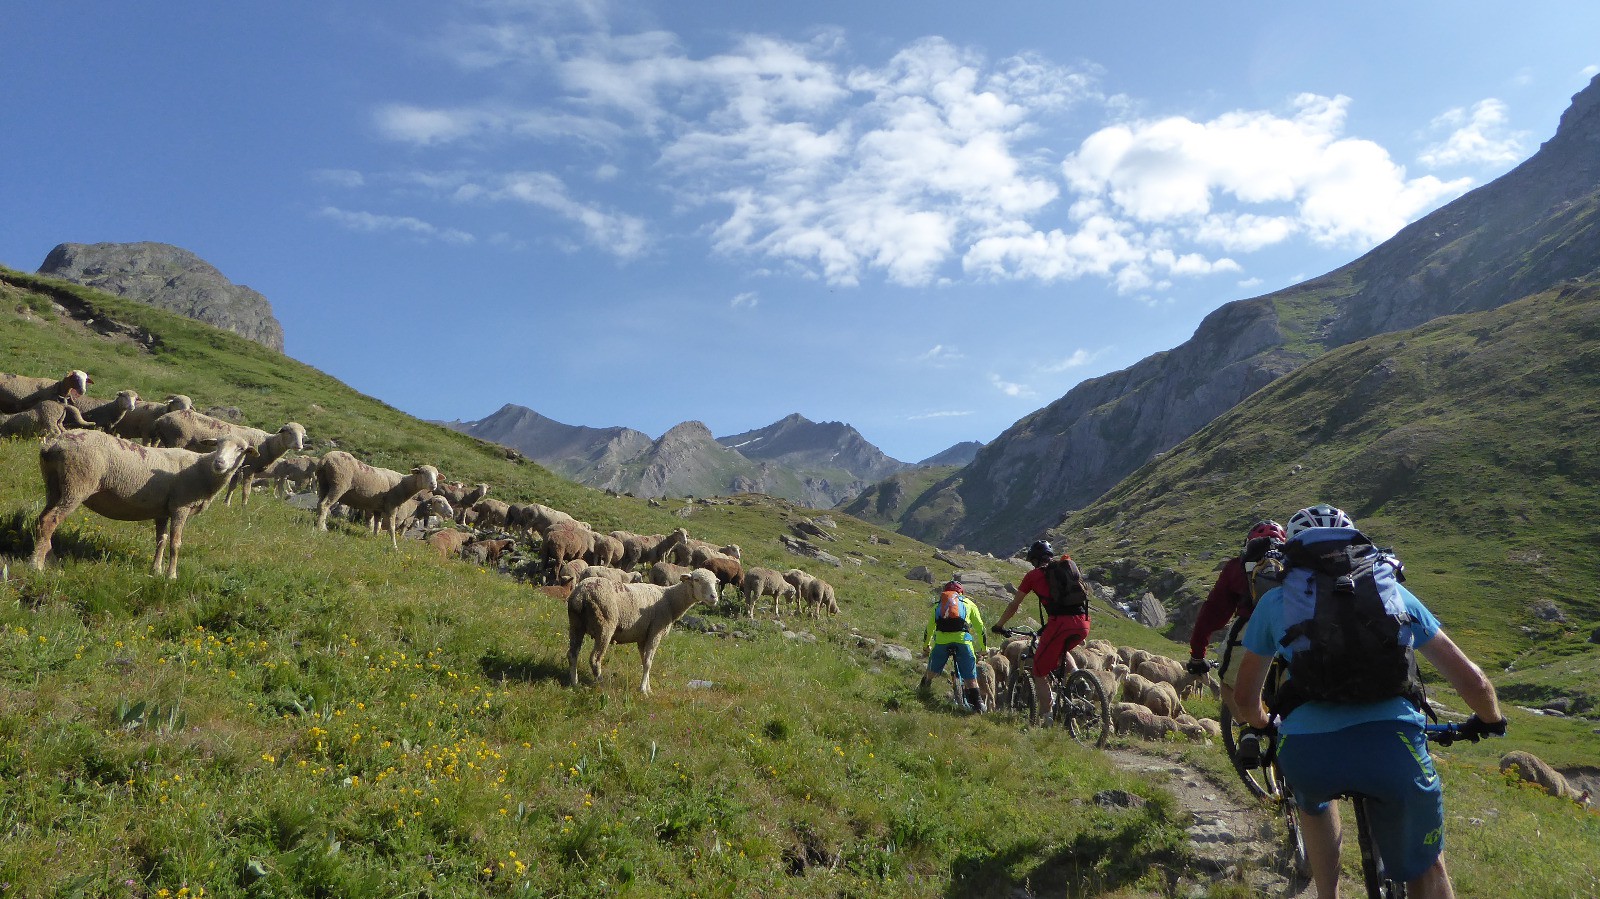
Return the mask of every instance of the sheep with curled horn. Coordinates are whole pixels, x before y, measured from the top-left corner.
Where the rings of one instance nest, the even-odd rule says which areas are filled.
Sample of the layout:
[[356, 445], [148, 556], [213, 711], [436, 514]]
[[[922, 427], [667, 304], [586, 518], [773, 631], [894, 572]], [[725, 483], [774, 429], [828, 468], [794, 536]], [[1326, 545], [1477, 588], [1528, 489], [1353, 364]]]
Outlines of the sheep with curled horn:
[[75, 431], [42, 443], [39, 462], [46, 490], [46, 502], [37, 522], [38, 533], [31, 561], [34, 568], [42, 568], [51, 549], [53, 535], [64, 519], [81, 505], [105, 517], [125, 521], [154, 521], [156, 536], [154, 574], [161, 575], [165, 564], [166, 577], [175, 579], [184, 527], [189, 517], [199, 512], [228, 482], [253, 449], [241, 438], [230, 436], [219, 441], [216, 450], [203, 455], [180, 449], [146, 447], [97, 431]]

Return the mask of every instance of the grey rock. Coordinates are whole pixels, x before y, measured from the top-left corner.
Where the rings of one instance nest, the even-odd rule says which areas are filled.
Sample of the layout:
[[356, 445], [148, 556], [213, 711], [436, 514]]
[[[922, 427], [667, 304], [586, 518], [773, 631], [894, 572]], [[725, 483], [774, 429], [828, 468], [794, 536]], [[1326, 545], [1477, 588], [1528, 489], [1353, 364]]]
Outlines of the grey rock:
[[142, 242], [136, 243], [59, 244], [48, 254], [38, 273], [67, 280], [182, 315], [229, 331], [281, 352], [283, 348], [283, 331], [266, 297], [249, 287], [234, 284], [213, 266], [188, 250], [162, 243]]
[[[926, 566], [916, 566], [909, 571], [906, 575], [906, 579], [931, 584], [934, 582], [934, 573]], [[1597, 635], [1600, 635], [1600, 631], [1597, 631]]]
[[873, 657], [895, 662], [914, 663], [917, 659], [910, 649], [896, 644], [883, 644], [876, 647], [873, 651]]

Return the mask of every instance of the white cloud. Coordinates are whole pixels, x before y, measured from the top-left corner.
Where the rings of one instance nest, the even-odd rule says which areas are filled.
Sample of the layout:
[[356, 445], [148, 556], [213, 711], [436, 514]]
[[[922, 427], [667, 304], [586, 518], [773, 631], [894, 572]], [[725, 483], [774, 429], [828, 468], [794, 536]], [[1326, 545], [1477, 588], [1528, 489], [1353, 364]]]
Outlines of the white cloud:
[[1033, 395], [1034, 391], [1027, 385], [1004, 380], [998, 374], [990, 373], [988, 377], [991, 384], [1001, 393], [1009, 397], [1020, 397]]
[[[1262, 111], [1234, 111], [1202, 123], [1179, 117], [1114, 125], [1095, 133], [1062, 163], [1062, 174], [1079, 193], [1105, 199], [1111, 214], [1146, 227], [1166, 224], [1190, 227], [1195, 239], [1230, 249], [1252, 251], [1301, 233], [1322, 244], [1362, 247], [1384, 240], [1421, 212], [1471, 186], [1467, 179], [1445, 182], [1432, 177], [1409, 178], [1378, 143], [1342, 136], [1350, 98], [1304, 94], [1294, 99], [1292, 115], [1285, 117]], [[1242, 207], [1266, 206], [1266, 214], [1217, 209], [1224, 202]]]
[[1099, 351], [1093, 352], [1080, 348], [1066, 357], [1053, 362], [1040, 365], [1037, 370], [1041, 373], [1048, 374], [1058, 374], [1076, 368], [1080, 368], [1089, 364], [1100, 355]]
[[330, 220], [350, 230], [369, 233], [386, 232], [400, 232], [453, 244], [468, 244], [476, 241], [472, 234], [455, 229], [441, 228], [414, 217], [381, 215], [363, 211], [349, 211], [331, 206], [325, 206], [317, 211], [317, 215]]
[[945, 411], [938, 411], [907, 416], [905, 420], [913, 421], [966, 416], [974, 414], [973, 410], [949, 410]]
[[935, 365], [945, 365], [959, 361], [965, 357], [958, 349], [942, 344], [937, 344], [917, 357], [915, 361]]
[[1524, 156], [1523, 146], [1529, 135], [1524, 131], [1511, 131], [1508, 126], [1507, 106], [1501, 101], [1490, 98], [1478, 102], [1470, 109], [1456, 108], [1436, 117], [1431, 126], [1434, 131], [1450, 131], [1444, 139], [1427, 147], [1418, 158], [1422, 164], [1435, 168], [1474, 164], [1501, 165], [1515, 162]]
[[364, 186], [365, 178], [361, 172], [347, 169], [321, 169], [312, 172], [312, 178], [318, 182], [338, 187], [354, 189]]
[[541, 208], [579, 226], [591, 245], [624, 259], [635, 258], [646, 251], [650, 244], [647, 222], [631, 215], [605, 211], [579, 202], [570, 197], [564, 183], [552, 174], [541, 172], [516, 172], [504, 176], [496, 183], [488, 185], [469, 184], [458, 188], [455, 195], [461, 199], [486, 199], [494, 201], [513, 201]]
[[759, 304], [759, 296], [753, 292], [742, 292], [731, 299], [730, 306], [735, 309], [743, 307], [753, 308]]

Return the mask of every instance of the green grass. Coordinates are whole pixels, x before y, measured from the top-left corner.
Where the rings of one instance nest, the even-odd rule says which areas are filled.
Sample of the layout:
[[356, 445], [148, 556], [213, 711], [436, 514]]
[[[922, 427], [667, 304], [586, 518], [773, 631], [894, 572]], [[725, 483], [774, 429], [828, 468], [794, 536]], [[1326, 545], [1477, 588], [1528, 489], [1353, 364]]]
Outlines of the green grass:
[[[576, 486], [478, 441], [410, 418], [319, 373], [241, 339], [142, 306], [1, 271], [0, 342], [11, 369], [40, 374], [85, 367], [106, 395], [124, 387], [239, 407], [252, 424], [275, 425], [290, 418], [380, 464], [436, 463], [452, 479], [490, 482], [504, 499], [543, 501], [602, 526], [657, 533], [683, 524], [698, 538], [742, 545], [748, 563], [812, 569], [836, 584], [844, 612], [835, 620], [794, 624], [818, 641], [790, 639], [772, 624], [717, 619], [740, 638], [676, 630], [657, 657], [651, 698], [639, 696], [637, 652], [618, 647], [603, 685], [567, 689], [565, 606], [543, 592], [406, 542], [398, 552], [348, 526], [316, 535], [307, 515], [263, 495], [245, 509], [215, 507], [190, 522], [177, 581], [150, 578], [151, 526], [74, 513], [56, 537], [60, 561], [38, 574], [13, 564], [0, 590], [0, 876], [7, 895], [210, 896], [1012, 896], [1024, 883], [1062, 895], [1165, 896], [1170, 872], [1184, 869], [1186, 815], [1166, 794], [1053, 731], [1022, 731], [1004, 718], [968, 719], [914, 695], [915, 670], [873, 658], [859, 638], [917, 645], [927, 611], [925, 586], [904, 579], [910, 566], [934, 563], [930, 547], [843, 515], [828, 550], [846, 562], [825, 570], [782, 551], [776, 536], [811, 510], [756, 496], [710, 505], [669, 501], [660, 508]], [[1533, 896], [1591, 892], [1595, 819], [1549, 798], [1507, 788], [1480, 747], [1451, 803], [1504, 810], [1458, 857], [1466, 872], [1503, 888], [1509, 855], [1533, 826], [1559, 841], [1546, 851], [1553, 871], [1494, 895]], [[42, 499], [34, 443], [0, 442], [0, 552], [26, 553]], [[154, 351], [92, 334], [49, 307], [60, 291], [160, 338]], [[1175, 654], [1181, 649], [1136, 623], [1100, 615], [1095, 636]], [[1136, 812], [1103, 810], [1090, 797], [1121, 788], [1152, 800]], [[1015, 570], [994, 562], [993, 574], [1015, 581]], [[1217, 764], [1216, 749], [1187, 751]]]

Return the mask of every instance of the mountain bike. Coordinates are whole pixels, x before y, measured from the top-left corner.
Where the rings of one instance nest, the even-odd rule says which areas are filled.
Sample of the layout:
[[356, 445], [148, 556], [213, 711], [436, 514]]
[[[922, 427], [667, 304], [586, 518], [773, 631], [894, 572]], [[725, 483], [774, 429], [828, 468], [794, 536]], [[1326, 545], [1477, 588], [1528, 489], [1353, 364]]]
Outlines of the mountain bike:
[[[1083, 745], [1105, 746], [1112, 731], [1108, 701], [1101, 682], [1084, 670], [1067, 671], [1063, 652], [1063, 660], [1048, 678], [1053, 700], [1052, 720], [1065, 726], [1074, 739]], [[1032, 723], [1049, 724], [1037, 721], [1036, 699], [1031, 676], [1031, 662], [1038, 645], [1038, 631], [1030, 628], [1003, 629], [1007, 636], [1028, 638], [1029, 644], [1018, 663], [1013, 668], [1007, 688], [1009, 707]]]
[[[1277, 800], [1281, 792], [1277, 787], [1274, 779], [1276, 767], [1275, 762], [1252, 766], [1242, 765], [1239, 753], [1239, 744], [1245, 733], [1251, 730], [1244, 722], [1237, 719], [1227, 703], [1223, 702], [1219, 711], [1219, 722], [1224, 747], [1237, 773], [1249, 791], [1257, 797]], [[1269, 667], [1264, 687], [1264, 695], [1270, 697], [1275, 695], [1288, 668], [1282, 657], [1275, 657]], [[1263, 752], [1259, 758], [1265, 759], [1268, 754]]]
[[[1348, 799], [1354, 812], [1366, 895], [1371, 899], [1406, 899], [1406, 883], [1391, 879], [1372, 835], [1367, 795], [1349, 791], [1335, 798]], [[1310, 876], [1299, 818], [1300, 813], [1292, 791], [1276, 763], [1277, 736], [1274, 729], [1262, 735], [1267, 748], [1263, 758], [1263, 771], [1269, 771], [1281, 812], [1284, 816], [1289, 832], [1287, 850], [1291, 853], [1295, 873], [1304, 879]], [[1458, 740], [1478, 741], [1483, 735], [1463, 733], [1457, 724], [1424, 724], [1423, 731], [1429, 741], [1440, 746], [1448, 746]]]

